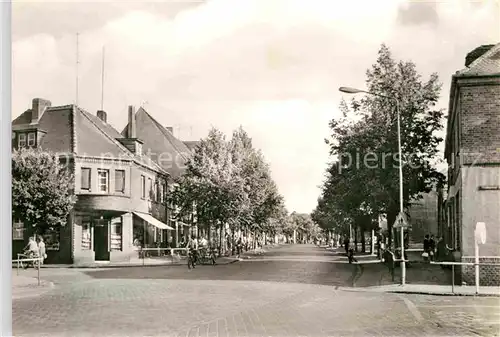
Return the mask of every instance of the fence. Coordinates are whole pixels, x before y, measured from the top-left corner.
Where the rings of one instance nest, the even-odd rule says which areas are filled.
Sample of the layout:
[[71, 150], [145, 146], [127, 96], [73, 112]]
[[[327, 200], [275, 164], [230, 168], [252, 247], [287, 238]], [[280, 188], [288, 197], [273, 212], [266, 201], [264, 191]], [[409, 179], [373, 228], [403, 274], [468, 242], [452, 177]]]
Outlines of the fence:
[[[171, 263], [178, 262], [182, 260], [187, 258], [187, 248], [141, 248], [136, 251], [137, 255], [136, 261], [144, 266], [145, 265], [159, 265], [164, 264], [169, 262]], [[205, 251], [209, 251], [215, 253], [216, 257], [220, 256], [219, 255], [218, 249], [211, 248], [213, 249], [205, 249]], [[200, 247], [198, 251], [200, 252], [204, 249]], [[132, 258], [132, 263], [134, 262]]]
[[17, 263], [17, 275], [19, 275], [20, 266], [22, 268], [24, 267], [23, 262], [25, 262], [29, 265], [29, 262], [33, 262], [34, 267], [37, 269], [37, 275], [38, 285], [40, 285], [40, 270], [42, 259], [41, 257], [37, 257], [33, 258], [25, 254], [17, 254], [17, 260], [12, 261]]
[[[441, 265], [450, 265], [452, 269], [452, 293], [454, 293], [455, 289], [455, 266], [486, 266], [500, 266], [500, 264], [496, 263], [485, 263], [463, 262], [437, 262], [431, 261], [430, 264]], [[480, 293], [479, 292], [480, 285], [479, 284], [479, 277], [476, 277], [476, 285], [475, 283], [476, 290], [476, 294]]]

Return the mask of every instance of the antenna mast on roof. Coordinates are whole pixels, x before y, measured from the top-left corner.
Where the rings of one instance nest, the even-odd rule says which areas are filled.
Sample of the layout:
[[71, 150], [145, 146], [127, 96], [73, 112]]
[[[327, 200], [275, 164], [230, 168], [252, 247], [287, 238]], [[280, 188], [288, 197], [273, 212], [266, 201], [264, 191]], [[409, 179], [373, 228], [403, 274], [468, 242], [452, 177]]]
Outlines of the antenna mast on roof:
[[79, 33], [76, 33], [76, 94], [75, 105], [78, 105], [78, 101], [79, 85]]
[[104, 111], [103, 107], [104, 99], [104, 76], [105, 58], [105, 48], [103, 45], [102, 52], [102, 62], [101, 81], [101, 110]]

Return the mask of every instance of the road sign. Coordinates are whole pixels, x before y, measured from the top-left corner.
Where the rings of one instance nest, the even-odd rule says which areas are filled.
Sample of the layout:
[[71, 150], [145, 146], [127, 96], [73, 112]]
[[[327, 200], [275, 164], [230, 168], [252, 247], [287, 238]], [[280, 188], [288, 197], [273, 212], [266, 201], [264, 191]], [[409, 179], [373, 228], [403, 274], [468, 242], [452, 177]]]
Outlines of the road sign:
[[476, 242], [480, 244], [485, 244], [486, 242], [486, 227], [484, 222], [478, 222], [477, 224], [476, 222], [475, 236]]
[[409, 227], [409, 223], [407, 217], [405, 213], [399, 213], [394, 223], [393, 228], [399, 228], [404, 227], [402, 228], [407, 228]]

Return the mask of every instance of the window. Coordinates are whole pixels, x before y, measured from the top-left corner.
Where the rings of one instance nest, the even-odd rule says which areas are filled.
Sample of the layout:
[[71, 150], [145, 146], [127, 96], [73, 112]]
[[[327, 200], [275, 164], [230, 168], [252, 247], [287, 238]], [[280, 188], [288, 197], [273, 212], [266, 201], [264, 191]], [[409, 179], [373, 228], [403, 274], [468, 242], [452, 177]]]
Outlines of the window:
[[60, 245], [60, 226], [56, 226], [54, 227], [50, 227], [45, 230], [41, 235], [43, 236], [47, 252], [48, 251], [59, 251]]
[[84, 190], [90, 191], [91, 189], [91, 169], [89, 168], [82, 168], [81, 171], [81, 189]]
[[162, 185], [161, 198], [161, 202], [166, 203], [167, 201], [167, 186], [165, 182], [163, 182]]
[[117, 192], [124, 193], [125, 189], [125, 171], [123, 170], [115, 170], [115, 192]]
[[122, 249], [122, 224], [120, 223], [112, 223], [111, 226], [111, 231], [110, 235], [111, 245], [110, 244], [111, 251], [121, 251]]
[[36, 145], [36, 134], [34, 132], [30, 132], [29, 134], [28, 132], [28, 146], [32, 147]]
[[146, 195], [146, 189], [145, 176], [141, 175], [141, 198], [144, 199], [145, 199]]
[[84, 250], [91, 250], [92, 246], [91, 245], [91, 228], [90, 223], [86, 222], [88, 223], [82, 223], [82, 234], [81, 249]]
[[22, 133], [21, 132], [18, 136], [18, 148], [22, 148], [26, 146], [26, 134]]
[[101, 192], [108, 192], [109, 183], [109, 179], [108, 170], [104, 170], [100, 169], [99, 171], [98, 169], [98, 191]]
[[154, 201], [159, 201], [158, 194], [158, 184], [156, 181], [153, 185], [153, 189], [152, 198]]
[[13, 231], [12, 234], [12, 240], [16, 240], [23, 241], [24, 239], [24, 223], [18, 220], [14, 220], [12, 224]]
[[152, 179], [150, 178], [148, 178], [148, 199], [151, 199], [152, 197], [152, 189], [153, 191]]

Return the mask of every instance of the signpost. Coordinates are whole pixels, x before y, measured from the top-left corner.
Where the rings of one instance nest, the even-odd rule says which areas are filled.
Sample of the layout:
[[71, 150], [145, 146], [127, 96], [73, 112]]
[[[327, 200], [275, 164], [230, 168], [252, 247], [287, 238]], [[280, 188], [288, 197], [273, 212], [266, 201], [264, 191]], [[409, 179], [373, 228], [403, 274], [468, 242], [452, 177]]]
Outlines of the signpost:
[[479, 292], [479, 244], [485, 244], [486, 242], [486, 226], [484, 222], [478, 222], [476, 223], [475, 234], [475, 274], [476, 294], [480, 293]]
[[401, 283], [403, 286], [405, 285], [406, 273], [405, 259], [404, 248], [404, 230], [409, 227], [409, 223], [407, 219], [405, 212], [401, 212], [397, 217], [393, 226], [393, 228], [400, 228], [400, 235], [401, 257]]

